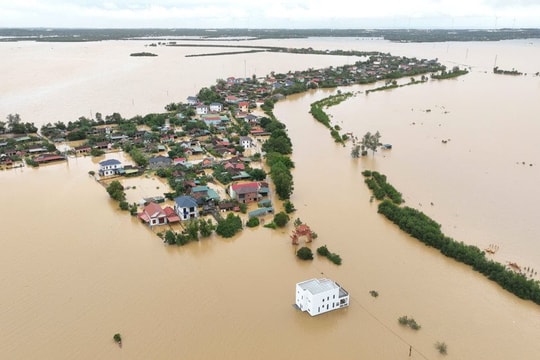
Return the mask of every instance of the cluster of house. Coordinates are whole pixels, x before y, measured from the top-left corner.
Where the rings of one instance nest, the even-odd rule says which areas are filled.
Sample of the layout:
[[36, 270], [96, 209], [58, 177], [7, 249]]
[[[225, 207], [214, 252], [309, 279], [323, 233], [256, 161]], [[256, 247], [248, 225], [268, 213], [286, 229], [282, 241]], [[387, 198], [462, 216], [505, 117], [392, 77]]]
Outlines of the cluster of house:
[[[274, 212], [268, 197], [270, 193], [269, 184], [264, 181], [246, 181], [234, 183], [227, 188], [228, 199], [222, 199], [216, 191], [207, 185], [198, 185], [193, 181], [184, 181], [186, 195], [181, 196], [174, 199], [175, 203], [174, 209], [169, 207], [162, 208], [156, 201], [148, 201], [139, 216], [142, 220], [150, 225], [158, 225], [172, 223], [179, 221], [192, 219], [217, 211], [239, 210], [239, 204], [249, 204], [257, 202], [260, 208], [249, 213], [250, 217], [263, 215]], [[107, 159], [99, 163], [99, 175], [104, 177], [127, 174], [131, 169], [126, 169], [119, 159]], [[236, 158], [237, 162], [226, 160], [227, 168], [231, 171], [244, 168], [242, 163]], [[239, 179], [244, 177], [239, 175]]]
[[141, 220], [150, 226], [171, 224], [187, 220], [199, 218], [198, 204], [195, 198], [191, 196], [181, 196], [174, 199], [175, 203], [174, 208], [167, 206], [163, 208], [157, 202], [150, 202], [144, 206], [143, 210], [137, 215]]
[[10, 138], [0, 139], [0, 165], [3, 165], [7, 167], [13, 166], [16, 161], [28, 156], [32, 156], [34, 161], [37, 163], [47, 163], [49, 162], [66, 160], [65, 156], [54, 153], [50, 153], [49, 149], [47, 145], [47, 141], [37, 136], [32, 136], [23, 135]]
[[269, 192], [268, 184], [265, 182], [245, 182], [231, 185], [228, 189], [228, 194], [231, 199], [221, 199], [216, 191], [205, 185], [196, 186], [192, 188], [190, 194], [177, 197], [174, 200], [174, 207], [167, 206], [163, 207], [153, 200], [145, 204], [143, 210], [137, 215], [141, 220], [150, 226], [172, 224], [177, 222], [195, 219], [202, 215], [211, 214], [221, 211], [239, 211], [239, 204], [247, 204], [259, 202], [259, 208], [249, 213], [249, 217], [262, 216], [274, 212], [269, 199], [260, 200], [268, 196]]
[[[278, 99], [290, 92], [286, 90], [301, 84], [306, 88], [315, 88], [321, 86], [343, 86], [358, 83], [372, 82], [389, 76], [395, 73], [406, 76], [440, 70], [440, 64], [435, 60], [408, 58], [379, 53], [373, 54], [358, 54], [351, 55], [365, 56], [365, 60], [354, 64], [320, 69], [311, 69], [280, 74], [273, 73], [261, 78], [241, 78], [229, 77], [224, 80], [219, 80], [215, 86], [215, 90], [221, 97], [223, 102], [204, 103], [195, 96], [188, 96], [187, 103], [207, 126], [220, 130], [226, 129], [230, 123], [228, 116], [224, 114], [225, 110], [234, 109], [231, 113], [236, 119], [243, 119], [248, 125], [251, 137], [269, 135], [259, 124], [259, 118], [250, 112], [250, 109], [262, 105], [267, 99]], [[134, 135], [119, 132], [111, 126], [92, 126], [85, 136], [94, 138], [92, 145], [87, 144], [74, 147], [75, 154], [88, 154], [93, 149], [110, 150], [117, 142], [129, 142], [134, 145], [144, 145], [144, 152], [153, 153], [166, 150], [165, 143], [176, 142], [176, 135], [170, 133], [165, 126], [156, 137], [156, 133], [145, 130], [136, 131]], [[191, 128], [186, 134], [192, 139], [208, 135], [212, 135], [209, 143], [205, 144], [206, 150], [214, 151], [218, 154], [236, 154], [235, 146], [240, 145], [245, 149], [253, 147], [254, 142], [250, 136], [240, 137], [240, 144], [233, 144], [223, 137], [223, 132], [213, 135], [207, 129]], [[25, 150], [25, 153], [44, 156], [36, 157], [36, 162], [45, 162], [63, 160], [59, 157], [48, 156], [45, 146], [36, 145]], [[0, 155], [0, 162], [8, 164], [16, 157], [21, 157], [20, 146], [14, 147], [0, 143], [0, 148], [4, 147]], [[51, 125], [42, 129], [43, 133], [55, 142], [65, 141], [65, 136], [70, 134], [66, 131]], [[191, 144], [187, 149], [194, 154], [203, 151], [202, 146]], [[154, 160], [159, 163], [170, 161], [162, 158]], [[150, 161], [152, 167], [154, 161]]]
[[[344, 86], [353, 84], [370, 82], [385, 78], [392, 73], [420, 73], [440, 70], [440, 65], [436, 59], [432, 60], [411, 58], [382, 54], [371, 55], [367, 61], [357, 63], [353, 65], [347, 65], [317, 69], [310, 69], [302, 71], [289, 72], [285, 74], [272, 74], [256, 79], [230, 77], [217, 83], [216, 89], [228, 104], [237, 104], [237, 111], [240, 116], [247, 113], [249, 108], [262, 105], [268, 97], [274, 97], [285, 89], [289, 88], [299, 83], [304, 85], [308, 88], [316, 88], [326, 83], [335, 86]], [[196, 97], [190, 97], [191, 104], [198, 105]], [[200, 104], [201, 108], [212, 112], [211, 107]]]

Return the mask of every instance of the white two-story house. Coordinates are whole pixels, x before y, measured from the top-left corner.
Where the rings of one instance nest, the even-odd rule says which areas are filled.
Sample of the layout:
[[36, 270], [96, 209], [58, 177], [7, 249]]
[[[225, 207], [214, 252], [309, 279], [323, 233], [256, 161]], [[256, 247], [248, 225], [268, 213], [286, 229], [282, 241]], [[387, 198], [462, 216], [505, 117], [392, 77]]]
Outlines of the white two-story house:
[[123, 171], [124, 167], [122, 163], [119, 160], [115, 159], [109, 159], [107, 160], [101, 161], [99, 164], [99, 170], [98, 172], [100, 176], [109, 176], [118, 174]]
[[214, 102], [209, 105], [209, 110], [212, 112], [219, 112], [223, 111], [223, 104], [216, 102]]
[[301, 311], [306, 311], [312, 316], [318, 315], [327, 312], [349, 306], [349, 293], [337, 283], [329, 279], [322, 278], [317, 280], [316, 278], [301, 282], [296, 284], [296, 305]]
[[209, 110], [209, 107], [207, 105], [203, 104], [198, 104], [196, 107], [196, 114], [199, 115], [203, 115], [208, 114]]
[[175, 203], [174, 209], [182, 221], [198, 218], [199, 214], [198, 213], [198, 205], [196, 199], [191, 196], [181, 196], [174, 199]]

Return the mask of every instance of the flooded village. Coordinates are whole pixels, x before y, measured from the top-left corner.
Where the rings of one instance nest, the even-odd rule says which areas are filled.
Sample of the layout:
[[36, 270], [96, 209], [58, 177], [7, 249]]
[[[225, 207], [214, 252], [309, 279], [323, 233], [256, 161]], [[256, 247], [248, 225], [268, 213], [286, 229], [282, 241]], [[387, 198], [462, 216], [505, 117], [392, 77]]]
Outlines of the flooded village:
[[[421, 75], [444, 72], [446, 68], [435, 60], [408, 58], [373, 52], [347, 52], [363, 59], [352, 65], [273, 74], [261, 77], [217, 79], [216, 84], [204, 88], [180, 102], [167, 104], [164, 113], [152, 114], [125, 119], [118, 113], [107, 115], [96, 113], [94, 118], [81, 117], [77, 120], [44, 124], [38, 133], [34, 125], [23, 121], [18, 114], [8, 116], [7, 122], [2, 122], [2, 135], [0, 165], [6, 168], [25, 166], [36, 166], [53, 162], [66, 161], [68, 157], [85, 156], [101, 157], [106, 154], [122, 151], [130, 155], [130, 162], [124, 163], [117, 159], [99, 161], [99, 167], [89, 173], [107, 188], [113, 179], [157, 176], [167, 182], [158, 195], [145, 194], [133, 203], [126, 202], [125, 195], [118, 199], [123, 210], [128, 210], [150, 226], [171, 225], [211, 214], [218, 221], [223, 219], [218, 213], [225, 211], [247, 212], [249, 205], [256, 204], [257, 208], [249, 207], [248, 218], [274, 214], [267, 177], [268, 166], [264, 164], [266, 154], [279, 153], [286, 156], [292, 152], [292, 145], [286, 134], [277, 130], [285, 128], [271, 114], [275, 103], [289, 95], [320, 88], [332, 88], [357, 84], [368, 84], [383, 80], [391, 81], [396, 79]], [[291, 177], [286, 184], [278, 183], [276, 200], [289, 200], [294, 183]], [[287, 213], [294, 212], [294, 205], [289, 203]], [[158, 204], [167, 201], [168, 205], [163, 208]], [[126, 192], [135, 187], [126, 186]]]
[[[527, 235], [536, 231], [515, 208], [531, 211], [530, 199], [517, 189], [513, 196], [495, 188], [518, 175], [524, 189], [536, 178], [538, 161], [533, 151], [499, 153], [489, 140], [514, 131], [502, 119], [505, 89], [525, 90], [508, 108], [535, 110], [536, 78], [493, 75], [490, 68], [495, 50], [502, 68], [518, 68], [531, 73], [530, 67], [483, 43], [456, 45], [414, 45], [352, 39], [264, 41], [275, 46], [327, 48], [331, 45], [366, 49], [379, 48], [402, 56], [359, 50], [356, 55], [259, 53], [242, 56], [189, 57], [193, 75], [173, 76], [183, 86], [180, 92], [167, 83], [172, 68], [193, 49], [161, 46], [151, 49], [159, 56], [130, 58], [142, 45], [130, 41], [59, 45], [23, 44], [9, 47], [13, 58], [33, 50], [45, 58], [61, 51], [63, 72], [82, 67], [70, 55], [108, 53], [107, 64], [129, 72], [130, 83], [119, 81], [116, 72], [100, 74], [100, 86], [81, 85], [82, 89], [95, 88], [105, 93], [116, 86], [136, 88], [145, 78], [141, 93], [150, 98], [160, 90], [168, 102], [152, 100], [160, 111], [138, 113], [139, 97], [119, 92], [111, 106], [96, 107], [91, 97], [71, 99], [62, 106], [86, 115], [66, 120], [65, 113], [33, 110], [33, 104], [41, 105], [40, 89], [27, 98], [28, 107], [11, 106], [23, 101], [12, 93], [1, 109], [14, 115], [2, 124], [0, 181], [4, 187], [2, 216], [11, 225], [5, 228], [1, 259], [7, 271], [1, 282], [5, 292], [0, 353], [5, 358], [201, 358], [319, 358], [339, 354], [344, 358], [438, 358], [443, 356], [435, 345], [448, 345], [446, 358], [504, 359], [515, 357], [533, 359], [540, 349], [532, 339], [540, 327], [537, 304], [519, 298], [466, 266], [417, 241], [380, 215], [361, 174], [367, 169], [381, 171], [402, 192], [406, 207], [414, 205], [442, 223], [444, 233], [486, 250], [486, 256], [510, 268], [510, 261], [523, 268], [538, 267]], [[308, 304], [295, 297], [295, 287], [322, 278], [332, 279], [347, 297], [341, 309], [312, 317], [294, 307], [295, 302], [309, 310]], [[343, 103], [324, 109], [345, 145], [336, 142], [308, 111], [311, 103], [347, 90], [356, 94]], [[357, 159], [351, 157], [351, 137], [378, 130], [391, 147]], [[301, 247], [324, 247], [343, 256], [339, 266], [316, 253], [312, 262], [299, 259], [295, 252]], [[431, 80], [430, 74], [442, 71], [442, 65], [466, 67], [470, 74], [450, 80]], [[230, 215], [241, 219], [242, 230], [230, 237], [220, 235], [215, 226]], [[527, 128], [518, 149], [528, 148], [535, 127], [525, 113], [515, 115], [516, 127]], [[268, 156], [291, 159], [278, 182]], [[504, 209], [513, 238], [496, 228], [497, 209]], [[269, 228], [278, 213], [286, 213], [290, 222], [284, 227]], [[366, 95], [367, 91], [388, 85], [389, 89]], [[246, 225], [252, 218], [261, 221], [254, 229]], [[489, 147], [493, 161], [481, 156]], [[498, 194], [483, 198], [483, 190]], [[67, 86], [60, 93], [76, 92]], [[47, 95], [58, 97], [54, 87]], [[112, 96], [96, 97], [101, 103]], [[210, 47], [197, 50], [203, 55]], [[520, 199], [518, 208], [511, 200]]]

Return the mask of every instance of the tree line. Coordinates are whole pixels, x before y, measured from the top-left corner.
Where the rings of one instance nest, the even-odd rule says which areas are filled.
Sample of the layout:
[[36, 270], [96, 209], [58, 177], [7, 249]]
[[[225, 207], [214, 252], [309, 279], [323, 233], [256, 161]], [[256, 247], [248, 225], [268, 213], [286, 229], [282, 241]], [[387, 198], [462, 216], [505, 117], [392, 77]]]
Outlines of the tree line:
[[[472, 269], [482, 274], [508, 291], [525, 300], [530, 300], [540, 305], [540, 281], [529, 279], [524, 275], [507, 268], [502, 264], [487, 258], [484, 251], [473, 245], [469, 245], [457, 241], [445, 235], [441, 230], [441, 225], [420, 211], [406, 206], [400, 206], [388, 198], [384, 198], [378, 207], [378, 212], [397, 225], [400, 229], [429, 246], [437, 249], [443, 254], [448, 257], [472, 267]], [[386, 182], [386, 176], [383, 181]]]

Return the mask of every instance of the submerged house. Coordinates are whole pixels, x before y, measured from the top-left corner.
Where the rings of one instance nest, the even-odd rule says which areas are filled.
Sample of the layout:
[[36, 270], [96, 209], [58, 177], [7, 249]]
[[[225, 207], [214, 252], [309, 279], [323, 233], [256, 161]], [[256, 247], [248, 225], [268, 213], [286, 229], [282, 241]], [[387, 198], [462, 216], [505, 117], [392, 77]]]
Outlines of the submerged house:
[[102, 176], [107, 176], [119, 174], [122, 172], [124, 167], [119, 160], [115, 159], [109, 159], [107, 160], [101, 161], [99, 164], [99, 175]]
[[312, 316], [318, 315], [327, 312], [349, 306], [349, 293], [337, 283], [329, 279], [322, 278], [318, 279], [313, 278], [296, 284], [296, 305], [301, 311], [306, 311]]
[[241, 203], [245, 204], [258, 201], [259, 199], [259, 191], [260, 185], [256, 182], [249, 182], [247, 183], [240, 183], [231, 185], [229, 189], [229, 195], [234, 199]]
[[167, 216], [166, 212], [162, 209], [160, 205], [154, 202], [149, 202], [144, 208], [142, 212], [137, 215], [142, 221], [146, 223], [150, 226], [167, 224]]
[[191, 196], [181, 196], [174, 199], [175, 205], [174, 209], [177, 214], [181, 220], [186, 220], [198, 218], [199, 214], [198, 213], [198, 204], [196, 199]]

